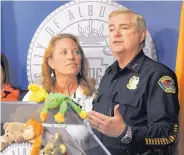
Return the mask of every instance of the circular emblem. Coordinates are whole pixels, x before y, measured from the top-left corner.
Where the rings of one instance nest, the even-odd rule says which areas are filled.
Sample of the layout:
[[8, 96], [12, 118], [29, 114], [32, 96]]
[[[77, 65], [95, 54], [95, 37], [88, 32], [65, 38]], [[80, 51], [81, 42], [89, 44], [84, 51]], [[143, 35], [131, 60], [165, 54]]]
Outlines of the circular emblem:
[[[69, 33], [73, 34], [78, 37], [81, 45], [89, 62], [90, 69], [89, 70], [89, 75], [96, 79], [97, 86], [98, 86], [105, 71], [115, 60], [115, 58], [113, 58], [109, 48], [108, 28], [108, 15], [114, 10], [125, 7], [115, 2], [111, 1], [101, 1], [97, 0], [92, 1], [84, 0], [86, 1], [80, 0], [82, 1], [72, 1], [61, 6], [48, 15], [40, 25], [36, 31], [33, 37], [28, 51], [27, 64], [27, 71], [28, 79], [29, 83], [35, 83], [40, 84], [41, 78], [41, 66], [44, 53], [49, 41], [54, 35], [62, 33]], [[157, 59], [155, 46], [149, 32], [146, 41], [146, 45], [144, 49], [145, 54], [151, 58], [155, 60]]]
[[[2, 154], [3, 155], [29, 155], [31, 151], [32, 147], [32, 144], [27, 142], [22, 142], [24, 143], [15, 143], [10, 145], [1, 152]], [[41, 153], [40, 151], [40, 155], [43, 155], [42, 151]]]

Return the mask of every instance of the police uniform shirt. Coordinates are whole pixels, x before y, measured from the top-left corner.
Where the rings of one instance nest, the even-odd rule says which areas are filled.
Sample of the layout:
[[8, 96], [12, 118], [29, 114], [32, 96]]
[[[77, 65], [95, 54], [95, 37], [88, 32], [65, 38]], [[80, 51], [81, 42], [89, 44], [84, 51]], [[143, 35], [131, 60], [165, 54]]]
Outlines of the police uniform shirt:
[[[141, 50], [127, 66], [122, 69], [120, 69], [117, 61], [108, 68], [105, 73], [102, 79], [98, 90], [95, 98], [93, 102], [94, 110], [101, 113], [109, 116], [113, 116], [114, 106], [119, 103], [119, 110], [126, 124], [132, 127], [132, 140], [130, 144], [125, 144], [121, 143], [120, 139], [106, 136], [94, 129], [95, 132], [100, 139], [112, 153], [118, 155], [118, 153], [113, 153], [119, 150], [119, 149], [124, 150], [130, 149], [130, 150], [142, 147], [153, 146], [157, 146], [166, 145], [174, 142], [178, 131], [178, 115], [179, 111], [178, 94], [177, 82], [176, 77], [174, 72], [164, 65], [154, 61], [148, 57]], [[112, 149], [117, 150], [115, 151], [111, 151]]]

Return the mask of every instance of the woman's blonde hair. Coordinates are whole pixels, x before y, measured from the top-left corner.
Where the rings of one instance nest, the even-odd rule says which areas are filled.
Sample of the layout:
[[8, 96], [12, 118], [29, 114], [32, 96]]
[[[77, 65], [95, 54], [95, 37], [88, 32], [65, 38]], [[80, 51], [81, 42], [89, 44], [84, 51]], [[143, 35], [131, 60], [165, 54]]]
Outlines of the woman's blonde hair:
[[[52, 92], [53, 90], [54, 81], [53, 80], [51, 76], [51, 74], [53, 71], [51, 67], [49, 66], [48, 62], [48, 58], [51, 58], [53, 53], [56, 42], [64, 38], [69, 38], [73, 40], [77, 45], [79, 49], [81, 57], [81, 70], [78, 75], [78, 80], [79, 84], [83, 91], [83, 92], [86, 96], [90, 96], [92, 95], [95, 88], [95, 80], [92, 78], [88, 77], [88, 73], [89, 69], [88, 61], [84, 54], [82, 47], [80, 45], [78, 40], [74, 35], [70, 34], [60, 34], [58, 35], [53, 37], [50, 41], [48, 47], [45, 52], [44, 55], [42, 65], [42, 87], [48, 92]], [[55, 73], [54, 74], [55, 76]]]

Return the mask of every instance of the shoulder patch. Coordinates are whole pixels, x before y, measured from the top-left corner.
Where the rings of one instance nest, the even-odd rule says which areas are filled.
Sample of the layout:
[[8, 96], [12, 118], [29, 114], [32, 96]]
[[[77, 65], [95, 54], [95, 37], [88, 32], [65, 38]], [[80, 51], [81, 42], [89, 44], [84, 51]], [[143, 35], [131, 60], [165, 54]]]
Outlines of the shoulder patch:
[[164, 76], [160, 78], [158, 82], [159, 86], [167, 93], [176, 93], [176, 90], [174, 80], [169, 76]]

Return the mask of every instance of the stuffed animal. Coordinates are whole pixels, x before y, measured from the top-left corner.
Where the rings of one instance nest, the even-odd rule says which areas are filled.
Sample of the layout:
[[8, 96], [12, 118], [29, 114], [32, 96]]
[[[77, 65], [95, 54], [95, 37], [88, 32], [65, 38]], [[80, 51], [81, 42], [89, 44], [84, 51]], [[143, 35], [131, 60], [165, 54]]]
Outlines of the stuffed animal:
[[29, 84], [28, 88], [31, 93], [28, 99], [29, 99], [29, 101], [33, 102], [37, 102], [38, 103], [44, 101], [45, 101], [46, 98], [48, 94], [43, 88], [36, 84]]
[[5, 130], [5, 134], [2, 136], [0, 136], [0, 151], [1, 151], [10, 144], [13, 143], [19, 142], [18, 143], [25, 141], [24, 140], [23, 136], [24, 128], [24, 124], [17, 122], [11, 122], [9, 123], [4, 123], [3, 128]]
[[32, 147], [32, 149], [30, 155], [40, 155], [40, 150], [42, 143], [42, 135], [44, 131], [44, 128], [41, 123], [35, 120], [31, 119], [27, 121], [25, 130], [24, 131], [23, 136], [25, 140], [33, 144]]
[[9, 145], [9, 144], [8, 140], [6, 136], [0, 136], [0, 151], [1, 151]]
[[67, 103], [70, 104], [73, 109], [78, 113], [80, 117], [84, 119], [87, 118], [88, 115], [87, 112], [81, 110], [80, 107], [77, 106], [72, 100], [69, 96], [66, 96], [62, 94], [56, 93], [51, 93], [53, 94], [49, 94], [45, 102], [44, 103], [44, 108], [40, 114], [40, 118], [43, 122], [46, 121], [49, 109], [53, 109], [59, 107], [59, 112], [54, 116], [55, 120], [55, 121], [59, 123], [64, 122], [64, 115], [67, 110], [68, 106]]
[[44, 150], [42, 150], [45, 155], [67, 155], [66, 151], [66, 147], [64, 143], [63, 145], [63, 141], [61, 135], [58, 133], [55, 134], [55, 139], [49, 141], [43, 149]]

